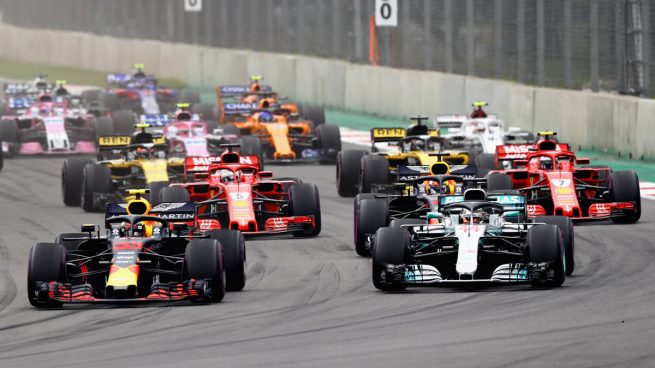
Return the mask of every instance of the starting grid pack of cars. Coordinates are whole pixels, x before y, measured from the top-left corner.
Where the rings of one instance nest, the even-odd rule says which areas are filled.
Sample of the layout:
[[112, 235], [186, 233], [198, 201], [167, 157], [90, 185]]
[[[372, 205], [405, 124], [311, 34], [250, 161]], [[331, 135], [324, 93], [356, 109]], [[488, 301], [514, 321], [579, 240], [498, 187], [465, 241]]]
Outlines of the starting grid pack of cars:
[[30, 83], [5, 84], [0, 133], [3, 156], [61, 153], [95, 154], [96, 159], [69, 156], [62, 166], [62, 195], [65, 206], [78, 206], [88, 212], [105, 212], [104, 225], [83, 224], [78, 232], [62, 233], [53, 242], [38, 243], [29, 251], [27, 300], [35, 307], [59, 307], [66, 303], [93, 303], [184, 300], [219, 303], [228, 291], [241, 291], [246, 285], [246, 237], [283, 233], [295, 237], [315, 237], [321, 233], [320, 199], [317, 186], [295, 177], [277, 178], [267, 165], [278, 162], [336, 164], [336, 190], [341, 197], [353, 197], [353, 238], [356, 254], [372, 259], [372, 285], [385, 292], [420, 286], [487, 284], [529, 284], [540, 287], [558, 287], [575, 271], [574, 222], [608, 219], [618, 223], [638, 222], [641, 212], [639, 181], [634, 172], [589, 165], [589, 159], [577, 157], [568, 144], [559, 141], [556, 132], [528, 132], [506, 127], [502, 120], [484, 111], [485, 102], [476, 102], [471, 115], [442, 115], [429, 124], [426, 117], [413, 118], [407, 127], [372, 128], [370, 150], [342, 150], [338, 125], [326, 124], [323, 109], [287, 101], [255, 75], [248, 85], [217, 86], [215, 104], [202, 104], [197, 94], [161, 87], [155, 77], [144, 73], [143, 65], [136, 65], [133, 74], [109, 74], [105, 90], [87, 90], [72, 96], [62, 80], [52, 84], [42, 76]]

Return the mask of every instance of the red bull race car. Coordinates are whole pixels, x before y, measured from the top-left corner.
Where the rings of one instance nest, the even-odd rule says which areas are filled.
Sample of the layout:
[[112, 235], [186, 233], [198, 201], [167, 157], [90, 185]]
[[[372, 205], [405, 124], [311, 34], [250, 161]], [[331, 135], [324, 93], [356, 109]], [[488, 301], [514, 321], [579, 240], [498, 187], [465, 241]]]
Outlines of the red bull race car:
[[528, 216], [533, 217], [545, 215], [569, 216], [574, 220], [587, 220], [610, 219], [619, 223], [633, 223], [639, 220], [641, 213], [641, 205], [639, 180], [635, 172], [630, 170], [615, 171], [606, 166], [588, 166], [590, 160], [586, 158], [578, 158], [570, 149], [568, 144], [562, 144], [557, 141], [555, 132], [539, 132], [540, 139], [535, 145], [511, 154], [512, 146], [499, 146], [496, 151], [500, 153], [497, 160], [506, 162], [509, 169], [491, 171], [488, 177], [487, 187], [494, 190], [517, 189], [525, 196], [528, 204]]
[[60, 307], [65, 303], [99, 303], [177, 301], [185, 299], [198, 302], [220, 302], [224, 297], [226, 291], [239, 291], [245, 287], [245, 248], [242, 234], [237, 230], [216, 230], [205, 232], [189, 227], [187, 219], [193, 221], [196, 210], [194, 203], [161, 203], [152, 208], [149, 202], [142, 197], [148, 190], [132, 190], [129, 194], [137, 197], [126, 204], [109, 204], [106, 211], [104, 236], [97, 225], [82, 225], [81, 232], [60, 234], [53, 243], [37, 243], [30, 251], [28, 265], [28, 299], [31, 305], [38, 308]]

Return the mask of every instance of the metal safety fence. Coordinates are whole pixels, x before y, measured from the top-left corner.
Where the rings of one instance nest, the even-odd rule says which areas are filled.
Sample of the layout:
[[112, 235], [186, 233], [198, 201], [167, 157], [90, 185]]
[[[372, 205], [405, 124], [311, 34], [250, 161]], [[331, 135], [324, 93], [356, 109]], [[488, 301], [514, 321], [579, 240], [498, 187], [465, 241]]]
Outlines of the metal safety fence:
[[655, 92], [655, 73], [650, 73], [655, 63], [654, 37], [650, 22], [655, 19], [655, 5], [646, 0], [397, 0], [397, 27], [374, 27], [375, 0], [203, 0], [201, 12], [186, 12], [182, 0], [0, 0], [3, 21], [17, 26], [87, 32], [118, 37], [151, 39], [223, 47], [307, 55], [404, 68], [438, 71], [517, 81], [522, 83], [563, 88], [601, 90], [652, 96]]

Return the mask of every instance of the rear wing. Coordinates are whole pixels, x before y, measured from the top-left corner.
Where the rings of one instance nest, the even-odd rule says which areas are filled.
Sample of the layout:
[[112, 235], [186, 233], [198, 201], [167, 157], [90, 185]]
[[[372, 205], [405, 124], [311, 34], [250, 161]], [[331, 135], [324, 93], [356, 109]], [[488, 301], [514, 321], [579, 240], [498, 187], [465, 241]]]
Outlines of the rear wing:
[[[99, 150], [111, 150], [123, 148], [128, 146], [132, 144], [132, 136], [103, 136], [98, 138], [97, 142], [97, 146]], [[163, 136], [153, 136], [152, 144], [158, 145], [161, 144], [166, 144], [166, 138]]]
[[[156, 205], [149, 211], [149, 215], [155, 216], [164, 219], [171, 221], [187, 221], [195, 219], [196, 207], [195, 202], [181, 203], [174, 203], [164, 202]], [[118, 216], [123, 216], [127, 215], [127, 203], [107, 203], [105, 214], [105, 219], [109, 219]]]
[[132, 76], [128, 74], [120, 73], [111, 73], [113, 74], [108, 74], [106, 77], [106, 83], [109, 85], [116, 85], [125, 83], [131, 80]]
[[152, 127], [162, 127], [166, 125], [172, 121], [172, 120], [168, 115], [164, 114], [144, 114], [140, 116], [140, 123], [148, 124]]
[[[407, 137], [406, 132], [407, 129], [402, 127], [391, 127], [387, 128], [375, 128], [371, 129], [370, 134], [371, 140], [373, 144], [377, 143], [386, 142], [398, 142], [402, 140]], [[437, 129], [429, 128], [425, 130], [428, 136], [434, 137], [438, 137], [439, 133]]]
[[249, 114], [254, 110], [258, 108], [257, 103], [222, 103], [222, 110], [223, 114], [228, 115], [236, 115]]
[[12, 109], [26, 109], [30, 106], [31, 106], [34, 101], [33, 98], [29, 97], [10, 97], [8, 101], [9, 108]]
[[25, 83], [5, 83], [3, 88], [5, 95], [10, 95], [23, 94], [28, 92], [30, 88], [30, 85]]
[[[207, 173], [211, 165], [221, 163], [221, 156], [214, 156], [204, 157], [191, 156], [185, 157], [184, 166], [184, 172], [186, 179], [193, 179], [188, 176], [192, 176], [197, 173]], [[248, 165], [259, 166], [259, 156], [239, 156], [239, 163], [244, 165]]]
[[[519, 159], [526, 159], [528, 152], [537, 152], [537, 147], [533, 144], [507, 144], [496, 146], [496, 156], [498, 161], [511, 161]], [[566, 143], [558, 143], [554, 146], [556, 151], [570, 151], [570, 145]]]
[[[250, 92], [249, 86], [245, 85], [224, 85], [216, 87], [216, 93], [221, 97], [230, 97], [241, 96], [245, 94]], [[272, 87], [268, 85], [260, 85], [260, 92], [272, 92]]]
[[[407, 182], [412, 181], [422, 176], [433, 175], [428, 165], [399, 165], [397, 169], [398, 181], [401, 182]], [[477, 167], [472, 164], [467, 165], [451, 165], [448, 174], [449, 175], [461, 177], [465, 179], [475, 179], [477, 176]]]

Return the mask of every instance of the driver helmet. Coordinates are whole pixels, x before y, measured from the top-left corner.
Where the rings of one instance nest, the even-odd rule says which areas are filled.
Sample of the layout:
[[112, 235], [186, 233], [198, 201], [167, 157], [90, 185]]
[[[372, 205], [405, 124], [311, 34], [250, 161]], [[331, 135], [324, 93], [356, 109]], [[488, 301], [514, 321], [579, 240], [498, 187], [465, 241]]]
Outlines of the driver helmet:
[[425, 142], [422, 140], [413, 140], [410, 144], [410, 149], [414, 151], [420, 151], [424, 150], [425, 146]]
[[453, 180], [448, 180], [444, 181], [441, 185], [436, 181], [430, 180], [425, 182], [425, 189], [427, 194], [441, 194], [452, 195], [456, 194], [461, 191], [461, 186], [459, 189], [457, 183]]
[[553, 168], [553, 162], [551, 158], [549, 157], [540, 157], [539, 161], [540, 167], [540, 169], [545, 170], [552, 170]]
[[141, 237], [145, 236], [146, 232], [146, 226], [144, 223], [140, 222], [136, 224], [135, 224], [133, 228], [133, 237]]
[[257, 96], [253, 94], [252, 94], [244, 96], [241, 100], [241, 102], [246, 103], [253, 103], [257, 102]]
[[460, 213], [460, 217], [461, 223], [467, 224], [471, 223], [476, 224], [478, 224], [482, 222], [485, 216], [484, 212], [478, 211], [471, 212], [470, 210], [466, 209], [465, 209]]
[[149, 150], [146, 148], [142, 147], [138, 147], [135, 151], [135, 158], [138, 159], [147, 159], [149, 156]]
[[267, 111], [264, 111], [259, 114], [258, 118], [260, 122], [273, 122], [274, 118], [273, 114], [272, 113]]
[[219, 178], [221, 182], [225, 183], [230, 182], [234, 182], [235, 178], [234, 172], [230, 170], [226, 169], [220, 169], [216, 174]]

